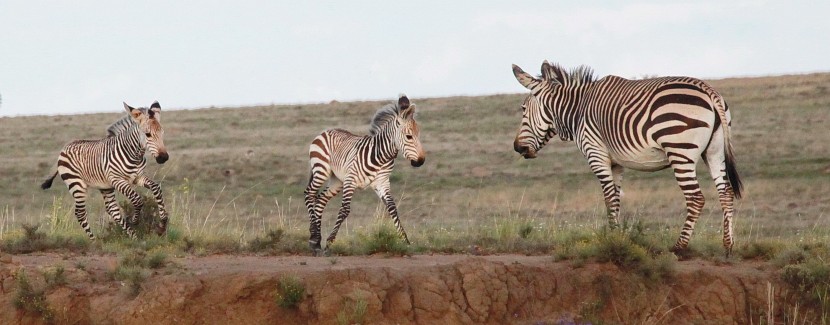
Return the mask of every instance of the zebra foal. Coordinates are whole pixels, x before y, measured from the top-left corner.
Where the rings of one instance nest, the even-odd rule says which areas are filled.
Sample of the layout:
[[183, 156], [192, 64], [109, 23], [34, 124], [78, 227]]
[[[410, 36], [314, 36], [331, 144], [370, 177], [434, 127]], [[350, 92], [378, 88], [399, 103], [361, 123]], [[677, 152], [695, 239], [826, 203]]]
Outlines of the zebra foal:
[[[91, 240], [95, 238], [87, 222], [86, 203], [89, 188], [98, 188], [103, 195], [107, 212], [125, 231], [132, 239], [137, 236], [130, 224], [135, 224], [144, 203], [140, 195], [133, 189], [134, 185], [143, 186], [151, 190], [157, 202], [161, 221], [156, 230], [159, 235], [165, 233], [168, 220], [160, 186], [143, 173], [146, 163], [144, 156], [147, 149], [160, 165], [165, 163], [169, 157], [163, 141], [164, 132], [160, 123], [161, 108], [158, 102], [154, 102], [149, 108], [134, 108], [124, 103], [124, 108], [129, 114], [111, 125], [108, 129], [109, 137], [99, 140], [76, 140], [69, 143], [61, 150], [57, 163], [57, 169], [41, 186], [43, 190], [50, 188], [55, 177], [59, 175], [67, 186], [75, 201], [75, 217]], [[115, 189], [126, 196], [134, 207], [134, 212], [128, 223], [123, 217], [115, 197]]]
[[[392, 171], [395, 159], [401, 151], [414, 167], [420, 167], [425, 161], [425, 154], [419, 139], [419, 127], [415, 119], [415, 107], [405, 95], [400, 95], [397, 103], [388, 104], [377, 111], [372, 119], [369, 135], [360, 136], [341, 129], [329, 129], [324, 131], [313, 140], [309, 149], [310, 178], [305, 192], [305, 203], [308, 210], [310, 223], [310, 248], [318, 255], [321, 251], [321, 215], [329, 200], [342, 191], [342, 202], [335, 225], [327, 239], [327, 248], [333, 242], [342, 223], [349, 215], [352, 196], [355, 190], [372, 186], [379, 197], [385, 204], [399, 235], [409, 244], [408, 238], [400, 222], [397, 209], [391, 194], [389, 177]], [[328, 182], [327, 187], [321, 189]]]
[[671, 167], [686, 200], [687, 216], [679, 237], [672, 250], [678, 252], [685, 250], [705, 201], [697, 179], [696, 164], [701, 159], [707, 164], [716, 187], [723, 212], [723, 244], [727, 257], [731, 252], [734, 241], [732, 223], [734, 199], [741, 197], [742, 185], [736, 169], [730, 136], [731, 115], [723, 98], [704, 81], [689, 77], [666, 77], [632, 81], [613, 75], [597, 80], [590, 69], [583, 66], [570, 71], [544, 61], [540, 78], [533, 77], [514, 64], [513, 71], [517, 81], [532, 92], [522, 104], [523, 115], [520, 128], [514, 140], [514, 150], [527, 159], [535, 158], [538, 151], [552, 138], [558, 135], [563, 141], [575, 141], [601, 185], [611, 226], [616, 227], [620, 208], [621, 179], [624, 168], [645, 171], [655, 171]]

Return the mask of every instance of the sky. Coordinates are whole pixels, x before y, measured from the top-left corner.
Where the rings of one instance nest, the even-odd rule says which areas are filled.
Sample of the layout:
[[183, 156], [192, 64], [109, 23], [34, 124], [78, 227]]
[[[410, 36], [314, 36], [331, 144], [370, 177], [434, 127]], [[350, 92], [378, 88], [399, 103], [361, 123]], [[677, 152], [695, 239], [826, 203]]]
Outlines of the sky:
[[590, 65], [599, 76], [611, 74], [629, 78], [658, 75], [686, 75], [704, 78], [774, 75], [830, 71], [830, 18], [830, 1], [396, 1], [182, 1], [160, 0], [125, 1], [101, 0], [50, 1], [2, 0], [0, 10], [0, 116], [120, 112], [122, 100], [134, 106], [147, 106], [157, 99], [164, 108], [180, 109], [361, 100], [393, 100], [400, 92], [416, 98], [525, 92], [512, 75], [510, 65], [514, 63], [537, 75], [543, 59], [569, 67]]

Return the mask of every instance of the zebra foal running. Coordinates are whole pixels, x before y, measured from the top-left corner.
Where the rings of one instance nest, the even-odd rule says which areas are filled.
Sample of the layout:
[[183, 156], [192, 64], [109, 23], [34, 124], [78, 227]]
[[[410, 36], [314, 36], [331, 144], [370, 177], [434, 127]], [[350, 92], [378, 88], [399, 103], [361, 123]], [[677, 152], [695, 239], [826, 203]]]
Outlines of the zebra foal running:
[[730, 137], [731, 115], [723, 98], [705, 82], [691, 77], [667, 77], [639, 80], [630, 80], [615, 76], [607, 76], [597, 81], [589, 68], [582, 66], [570, 71], [544, 61], [540, 78], [533, 77], [514, 64], [513, 72], [517, 80], [531, 92], [522, 105], [523, 115], [520, 129], [514, 139], [514, 150], [527, 159], [535, 158], [538, 151], [552, 138], [558, 135], [563, 141], [574, 141], [587, 160], [591, 170], [598, 178], [603, 192], [610, 225], [616, 227], [620, 208], [621, 179], [624, 168], [645, 171], [655, 171], [671, 167], [686, 200], [687, 216], [679, 238], [672, 249], [676, 252], [685, 250], [705, 201], [697, 179], [696, 164], [701, 158], [708, 167], [715, 184], [723, 212], [723, 244], [727, 257], [731, 252], [734, 241], [732, 225], [734, 199], [741, 197], [742, 185], [736, 169]]
[[[310, 178], [305, 192], [305, 203], [308, 209], [310, 224], [310, 248], [318, 255], [321, 251], [321, 215], [329, 200], [342, 191], [342, 201], [336, 222], [327, 240], [327, 247], [333, 242], [342, 223], [349, 215], [352, 196], [355, 190], [372, 186], [379, 197], [385, 204], [399, 235], [409, 244], [408, 238], [400, 222], [397, 209], [391, 194], [389, 177], [392, 171], [395, 159], [401, 151], [414, 167], [420, 167], [425, 161], [425, 154], [419, 139], [419, 127], [415, 119], [415, 107], [405, 95], [400, 95], [397, 103], [391, 103], [379, 109], [372, 119], [369, 135], [360, 136], [341, 129], [329, 129], [324, 131], [312, 141], [309, 150]], [[327, 181], [328, 186], [320, 190]]]
[[[160, 165], [165, 163], [169, 157], [163, 141], [164, 132], [160, 123], [161, 108], [158, 102], [154, 102], [149, 108], [134, 108], [124, 103], [124, 108], [129, 114], [112, 124], [108, 129], [109, 137], [99, 140], [78, 140], [70, 142], [61, 150], [57, 163], [57, 169], [41, 186], [43, 190], [50, 188], [54, 179], [58, 174], [67, 186], [75, 201], [75, 217], [91, 240], [95, 238], [87, 222], [86, 203], [89, 188], [98, 188], [103, 195], [107, 212], [125, 231], [130, 237], [135, 238], [136, 234], [130, 224], [135, 224], [144, 203], [140, 195], [133, 189], [134, 185], [143, 186], [151, 190], [157, 202], [161, 221], [156, 230], [159, 235], [165, 233], [168, 220], [160, 186], [143, 173], [146, 163], [144, 156], [147, 149]], [[115, 197], [115, 189], [126, 196], [134, 207], [129, 223], [123, 217]]]

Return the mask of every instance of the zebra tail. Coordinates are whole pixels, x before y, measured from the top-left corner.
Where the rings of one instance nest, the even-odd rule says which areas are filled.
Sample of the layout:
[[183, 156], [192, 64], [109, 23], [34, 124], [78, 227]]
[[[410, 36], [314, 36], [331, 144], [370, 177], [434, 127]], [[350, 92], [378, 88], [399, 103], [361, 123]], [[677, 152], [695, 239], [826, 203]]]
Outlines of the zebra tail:
[[724, 133], [724, 144], [726, 173], [734, 194], [737, 199], [741, 199], [742, 195], [743, 186], [739, 175], [738, 174], [731, 141], [730, 128], [731, 127], [726, 119], [726, 112], [728, 109], [728, 105], [721, 97], [720, 100], [716, 102], [720, 105], [717, 105], [719, 110], [718, 114], [721, 121], [721, 126]]
[[56, 177], [58, 173], [56, 170], [52, 175], [52, 176], [47, 178], [41, 185], [41, 189], [45, 190], [50, 188], [52, 184], [55, 177]]

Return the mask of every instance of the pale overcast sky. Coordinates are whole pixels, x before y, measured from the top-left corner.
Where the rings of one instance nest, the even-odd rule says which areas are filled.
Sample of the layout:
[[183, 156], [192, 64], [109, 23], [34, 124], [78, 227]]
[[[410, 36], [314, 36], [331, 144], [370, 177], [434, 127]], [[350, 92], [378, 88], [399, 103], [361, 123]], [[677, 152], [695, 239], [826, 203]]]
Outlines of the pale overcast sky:
[[132, 1], [55, 1], [1, 0], [0, 9], [0, 116], [121, 111], [121, 101], [143, 107], [158, 99], [164, 108], [186, 108], [380, 99], [390, 99], [404, 91], [413, 98], [443, 96], [525, 92], [512, 76], [510, 66], [513, 62], [536, 74], [544, 58], [568, 67], [586, 63], [600, 75], [613, 74], [631, 78], [646, 75], [688, 75], [706, 78], [784, 74], [830, 71], [830, 1], [516, 1]]

